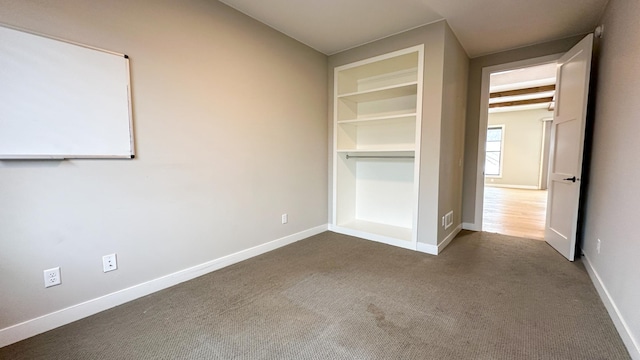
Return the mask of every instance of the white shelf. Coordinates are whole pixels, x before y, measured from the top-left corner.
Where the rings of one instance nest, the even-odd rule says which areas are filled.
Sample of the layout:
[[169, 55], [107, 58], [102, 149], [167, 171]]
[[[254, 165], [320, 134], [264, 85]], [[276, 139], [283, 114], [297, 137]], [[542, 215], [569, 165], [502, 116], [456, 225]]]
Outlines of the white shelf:
[[[337, 153], [384, 153], [387, 155], [392, 155], [388, 153], [412, 153], [407, 155], [413, 155], [415, 152], [415, 148], [404, 147], [390, 148], [392, 147], [386, 148], [375, 148], [371, 147], [371, 148], [347, 149], [337, 149]], [[404, 154], [393, 154], [396, 155], [406, 155]]]
[[337, 74], [337, 94], [342, 95], [353, 92], [383, 87], [384, 86], [393, 85], [409, 81], [416, 81], [418, 74], [418, 65], [420, 57], [418, 52], [409, 50], [365, 60], [341, 67]]
[[364, 91], [359, 91], [338, 96], [338, 99], [343, 99], [357, 103], [375, 101], [396, 98], [405, 96], [416, 95], [417, 91], [417, 80], [412, 82]]
[[416, 141], [416, 116], [403, 116], [399, 117], [380, 118], [377, 120], [373, 120], [338, 122], [336, 131], [337, 135], [336, 148], [340, 150], [393, 150], [397, 151], [408, 150], [414, 150]]
[[354, 220], [349, 222], [337, 225], [340, 227], [382, 236], [410, 242], [412, 239], [412, 229], [384, 224], [361, 220]]
[[414, 111], [413, 113], [402, 114], [385, 116], [377, 116], [365, 117], [354, 119], [340, 120], [336, 122], [339, 124], [346, 124], [363, 125], [376, 124], [387, 123], [391, 124], [398, 121], [411, 120], [415, 121], [417, 115]]

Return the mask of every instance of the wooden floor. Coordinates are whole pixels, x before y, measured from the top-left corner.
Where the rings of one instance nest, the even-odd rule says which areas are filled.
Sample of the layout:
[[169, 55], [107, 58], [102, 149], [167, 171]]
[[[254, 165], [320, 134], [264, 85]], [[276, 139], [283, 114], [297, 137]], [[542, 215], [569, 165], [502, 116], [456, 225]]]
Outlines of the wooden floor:
[[483, 222], [482, 226], [484, 231], [540, 240], [544, 240], [544, 231], [546, 212], [547, 190], [532, 190], [492, 187], [485, 187], [484, 196]]

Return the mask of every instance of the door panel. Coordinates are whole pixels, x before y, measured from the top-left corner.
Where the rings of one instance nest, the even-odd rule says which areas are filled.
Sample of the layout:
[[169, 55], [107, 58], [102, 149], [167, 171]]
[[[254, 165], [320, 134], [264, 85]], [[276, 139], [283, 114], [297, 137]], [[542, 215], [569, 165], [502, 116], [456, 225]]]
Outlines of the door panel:
[[560, 123], [553, 124], [555, 131], [554, 145], [556, 150], [554, 154], [554, 158], [552, 172], [567, 175], [570, 177], [578, 171], [578, 164], [575, 163], [580, 157], [579, 153], [580, 149], [579, 145], [580, 141], [580, 121], [574, 118]]
[[548, 210], [551, 214], [549, 228], [565, 240], [569, 238], [572, 230], [571, 221], [565, 221], [565, 214], [571, 214], [573, 206], [572, 202], [574, 196], [573, 189], [576, 187], [563, 181], [553, 181], [550, 191], [554, 191], [556, 196], [553, 203], [548, 206]]
[[552, 127], [551, 139], [549, 185], [545, 236], [545, 240], [566, 258], [573, 262], [575, 256], [576, 238], [584, 142], [585, 126], [593, 40], [593, 35], [589, 34], [560, 59], [558, 66], [556, 101], [556, 109]]

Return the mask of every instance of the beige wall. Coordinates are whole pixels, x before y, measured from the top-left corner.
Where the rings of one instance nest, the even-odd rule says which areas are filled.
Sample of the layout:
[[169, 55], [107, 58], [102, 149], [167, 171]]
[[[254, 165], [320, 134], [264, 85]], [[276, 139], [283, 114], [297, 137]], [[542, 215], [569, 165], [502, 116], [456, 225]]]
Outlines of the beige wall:
[[[467, 82], [469, 61], [467, 55], [448, 25], [445, 28], [445, 43], [442, 118], [440, 146], [439, 190], [437, 219], [435, 219], [438, 230], [437, 237], [438, 245], [462, 223], [462, 197], [464, 138], [467, 94]], [[448, 211], [453, 211], [453, 225], [445, 231], [440, 220]]]
[[503, 140], [503, 164], [501, 177], [494, 177], [486, 176], [485, 185], [496, 185], [535, 188], [539, 188], [540, 168], [543, 146], [543, 133], [544, 123], [542, 119], [551, 117], [553, 113], [545, 109], [534, 109], [530, 110], [490, 113], [488, 117], [488, 125], [504, 125]]
[[[640, 246], [637, 225], [640, 209], [640, 164], [639, 160], [640, 146], [638, 139], [640, 132], [640, 106], [636, 94], [640, 93], [640, 16], [640, 1], [610, 0], [602, 20], [605, 31], [600, 43], [595, 122], [592, 157], [586, 202], [586, 218], [584, 222], [584, 237], [582, 248], [584, 253], [616, 308], [618, 315], [610, 310], [614, 318], [620, 316], [627, 325], [618, 324], [618, 329], [626, 327], [630, 336], [625, 336], [625, 331], [621, 332], [633, 359], [640, 359], [640, 312], [637, 307], [640, 302], [640, 268], [638, 261]], [[597, 250], [598, 238], [601, 242], [600, 254]]]
[[[136, 160], [0, 161], [0, 329], [181, 270], [327, 223], [327, 85], [325, 56], [216, 1], [200, 0], [170, 1], [0, 0], [0, 22], [130, 55], [136, 150]], [[60, 265], [63, 285], [47, 289], [43, 285], [43, 270]], [[118, 253], [119, 270], [102, 274], [101, 255]], [[289, 224], [281, 225], [280, 214], [289, 213]]]
[[465, 136], [463, 196], [463, 223], [473, 224], [475, 220], [476, 194], [476, 186], [478, 173], [477, 160], [479, 121], [482, 69], [489, 66], [509, 63], [544, 56], [563, 53], [567, 51], [584, 36], [580, 35], [574, 37], [507, 51], [475, 58], [470, 60], [469, 69], [467, 103], [467, 110]]
[[[455, 159], [455, 165], [441, 164], [441, 138], [444, 113], [446, 122], [445, 134], [452, 139], [458, 135], [461, 139], [453, 143], [452, 148], [460, 145], [462, 136], [462, 110], [465, 102], [466, 80], [459, 72], [466, 71], [468, 59], [445, 21], [427, 25], [330, 56], [329, 61], [329, 133], [332, 134], [333, 122], [332, 116], [333, 102], [332, 96], [333, 86], [333, 71], [335, 67], [417, 45], [425, 44], [425, 57], [423, 83], [423, 108], [419, 199], [418, 242], [435, 246], [445, 235], [439, 232], [440, 169], [444, 167], [448, 169], [456, 167], [459, 160]], [[454, 209], [456, 201], [455, 196], [445, 199], [449, 203], [443, 208]], [[455, 180], [450, 190], [448, 189], [442, 193], [455, 192]], [[444, 92], [451, 100], [443, 101]], [[445, 67], [445, 57], [452, 61]], [[453, 177], [459, 176], [458, 170], [454, 170]], [[452, 159], [458, 155], [454, 153], [450, 155]], [[331, 169], [328, 177], [332, 179]], [[450, 161], [449, 156], [444, 161]]]

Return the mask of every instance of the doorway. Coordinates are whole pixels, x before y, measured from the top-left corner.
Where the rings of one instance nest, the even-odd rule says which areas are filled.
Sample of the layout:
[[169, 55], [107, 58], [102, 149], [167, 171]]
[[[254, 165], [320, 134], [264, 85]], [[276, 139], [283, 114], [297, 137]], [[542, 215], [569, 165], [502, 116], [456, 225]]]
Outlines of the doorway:
[[482, 153], [484, 168], [482, 179], [482, 230], [508, 235], [539, 240], [544, 240], [546, 213], [550, 130], [553, 117], [557, 62], [549, 57], [527, 64], [511, 64], [485, 69], [488, 73], [483, 75], [483, 86], [486, 77], [488, 84], [482, 88], [487, 91], [483, 96], [486, 105], [481, 121], [484, 148]]

